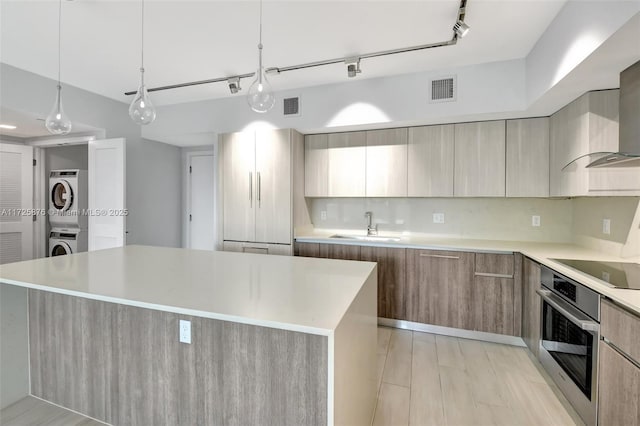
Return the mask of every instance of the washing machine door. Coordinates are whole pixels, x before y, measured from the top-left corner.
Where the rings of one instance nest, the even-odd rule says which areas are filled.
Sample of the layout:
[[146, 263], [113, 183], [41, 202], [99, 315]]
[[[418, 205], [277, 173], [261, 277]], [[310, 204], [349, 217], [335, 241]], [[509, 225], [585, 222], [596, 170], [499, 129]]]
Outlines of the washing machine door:
[[56, 210], [60, 212], [64, 212], [68, 211], [71, 206], [73, 202], [73, 194], [72, 189], [68, 181], [64, 180], [58, 180], [53, 186], [51, 190], [51, 206]]
[[52, 257], [70, 254], [72, 254], [72, 250], [70, 246], [65, 242], [61, 241], [59, 241], [52, 245], [50, 249], [50, 256]]

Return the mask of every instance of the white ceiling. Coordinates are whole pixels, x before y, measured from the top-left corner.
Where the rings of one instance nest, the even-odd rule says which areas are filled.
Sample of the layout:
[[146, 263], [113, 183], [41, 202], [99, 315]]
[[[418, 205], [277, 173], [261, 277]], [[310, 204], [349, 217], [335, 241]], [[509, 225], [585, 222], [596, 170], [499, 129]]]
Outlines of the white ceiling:
[[[264, 55], [266, 67], [283, 66], [368, 52], [448, 40], [459, 4], [459, 0], [421, 1], [266, 1], [264, 5]], [[146, 0], [146, 39], [145, 64], [148, 87], [253, 72], [256, 67], [258, 5], [257, 1], [178, 1]], [[128, 103], [122, 92], [136, 89], [138, 82], [140, 39], [140, 1], [77, 0], [63, 2], [63, 82]], [[362, 61], [361, 79], [525, 57], [564, 4], [566, 0], [468, 0], [466, 21], [472, 28], [470, 35], [455, 46]], [[57, 78], [57, 1], [1, 0], [1, 62], [48, 77]], [[280, 90], [346, 81], [345, 65], [331, 66], [290, 72], [270, 77], [275, 90]], [[155, 93], [152, 99], [160, 105], [231, 96], [224, 82], [196, 87]], [[243, 80], [242, 85], [245, 93], [251, 81]]]
[[[26, 138], [49, 137], [51, 136], [44, 124], [45, 117], [43, 117], [29, 113], [16, 111], [0, 106], [0, 124], [16, 126], [16, 129], [6, 129], [0, 128], [0, 137], [4, 136], [8, 136], [12, 138]], [[77, 133], [94, 132], [99, 130], [73, 121], [73, 132]]]

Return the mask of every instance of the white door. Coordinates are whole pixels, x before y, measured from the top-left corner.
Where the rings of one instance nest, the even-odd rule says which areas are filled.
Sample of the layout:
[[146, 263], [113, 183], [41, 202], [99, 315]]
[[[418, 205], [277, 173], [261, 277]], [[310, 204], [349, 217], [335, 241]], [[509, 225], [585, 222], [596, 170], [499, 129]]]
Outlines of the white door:
[[126, 203], [125, 180], [125, 138], [104, 140], [90, 141], [88, 152], [88, 201], [89, 214], [88, 223], [88, 251], [125, 246]]
[[190, 157], [189, 170], [189, 234], [188, 247], [193, 249], [214, 250], [215, 245], [214, 196], [215, 181], [214, 166], [214, 158], [212, 154], [206, 154], [195, 154]]
[[0, 264], [33, 259], [33, 217], [34, 213], [33, 192], [33, 147], [14, 144], [0, 144]]

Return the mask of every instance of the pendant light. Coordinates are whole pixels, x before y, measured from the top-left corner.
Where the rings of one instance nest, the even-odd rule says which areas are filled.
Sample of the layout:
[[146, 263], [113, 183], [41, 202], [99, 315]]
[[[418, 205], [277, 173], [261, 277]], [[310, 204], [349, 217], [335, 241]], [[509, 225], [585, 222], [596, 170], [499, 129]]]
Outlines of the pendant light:
[[248, 90], [248, 102], [252, 110], [259, 113], [265, 113], [272, 109], [275, 103], [275, 96], [267, 79], [266, 76], [262, 61], [262, 51], [263, 47], [262, 42], [262, 0], [260, 0], [260, 19], [259, 30], [258, 59], [258, 68], [256, 74], [256, 78]]
[[52, 109], [45, 121], [45, 126], [50, 133], [56, 135], [66, 135], [71, 131], [72, 127], [71, 121], [65, 113], [62, 106], [61, 91], [62, 88], [61, 83], [61, 9], [62, 0], [59, 0], [58, 27], [58, 76], [56, 98]]
[[134, 122], [140, 125], [146, 125], [151, 123], [155, 120], [156, 116], [155, 108], [150, 100], [144, 80], [144, 0], [141, 0], [142, 5], [141, 14], [141, 56], [140, 79], [140, 84], [137, 92], [129, 108], [129, 115]]

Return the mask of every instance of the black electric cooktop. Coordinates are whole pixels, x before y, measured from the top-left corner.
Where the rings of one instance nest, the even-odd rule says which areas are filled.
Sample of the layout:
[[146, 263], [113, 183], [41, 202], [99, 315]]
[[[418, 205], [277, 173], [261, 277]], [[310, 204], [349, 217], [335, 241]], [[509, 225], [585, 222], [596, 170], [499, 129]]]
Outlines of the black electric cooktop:
[[612, 262], [605, 262], [581, 260], [561, 259], [551, 259], [567, 266], [601, 280], [616, 288], [631, 289], [640, 289], [640, 264], [636, 263]]

